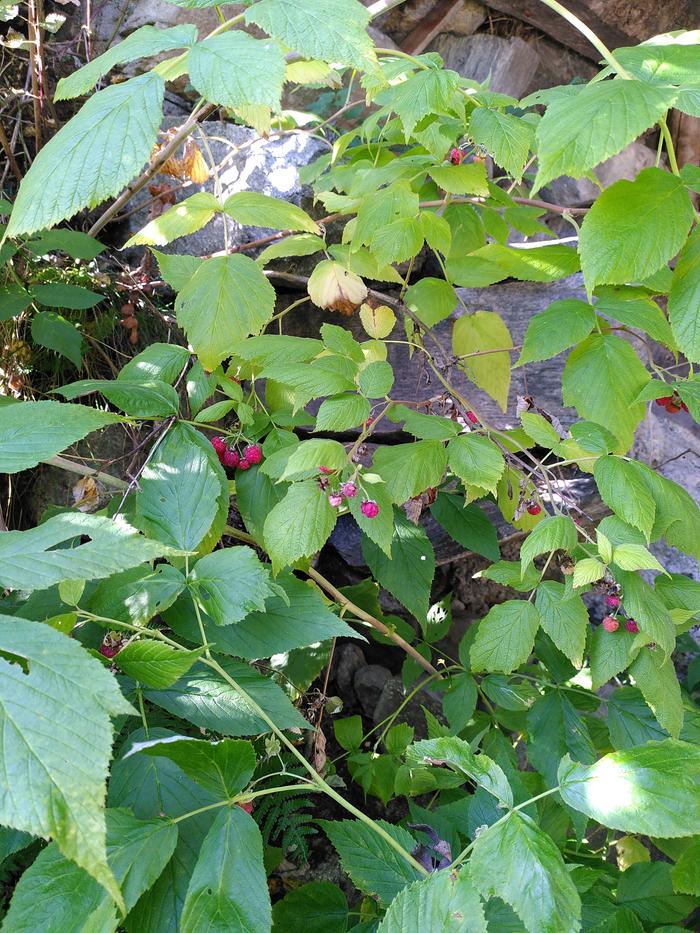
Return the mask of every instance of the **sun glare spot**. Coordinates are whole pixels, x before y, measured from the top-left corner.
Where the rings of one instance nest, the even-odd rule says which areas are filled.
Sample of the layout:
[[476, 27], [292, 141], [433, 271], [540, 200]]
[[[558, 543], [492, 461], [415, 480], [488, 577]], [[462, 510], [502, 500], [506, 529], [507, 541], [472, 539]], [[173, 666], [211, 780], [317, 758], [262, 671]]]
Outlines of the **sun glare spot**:
[[623, 768], [613, 760], [607, 758], [600, 761], [591, 771], [591, 777], [585, 787], [585, 794], [592, 807], [599, 813], [604, 814], [623, 809], [627, 809], [634, 804], [635, 788], [634, 783]]

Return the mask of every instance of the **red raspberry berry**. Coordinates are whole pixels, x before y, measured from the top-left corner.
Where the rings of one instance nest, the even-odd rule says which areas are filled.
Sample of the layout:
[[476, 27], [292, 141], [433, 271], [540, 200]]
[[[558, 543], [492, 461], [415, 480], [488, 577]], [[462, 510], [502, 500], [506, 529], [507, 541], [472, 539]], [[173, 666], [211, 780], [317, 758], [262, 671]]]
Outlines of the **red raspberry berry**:
[[527, 513], [533, 516], [540, 514], [542, 510], [540, 505], [536, 504], [537, 503], [533, 503], [527, 506]]
[[356, 486], [353, 482], [349, 481], [344, 483], [340, 485], [340, 494], [346, 498], [353, 498], [356, 496], [357, 490]]
[[340, 507], [343, 503], [344, 500], [342, 495], [335, 493], [331, 493], [328, 497], [328, 501], [331, 506], [335, 508]]
[[369, 416], [366, 420], [365, 424], [366, 426], [370, 426], [374, 423], [375, 419], [373, 416]]
[[628, 618], [625, 623], [626, 630], [631, 633], [635, 634], [639, 632], [639, 628], [638, 625], [634, 619]]
[[665, 410], [670, 413], [675, 414], [681, 410], [681, 406], [672, 400], [667, 404], [665, 406]]
[[620, 606], [621, 600], [619, 596], [613, 594], [606, 596], [605, 602], [607, 606], [612, 608], [616, 608]]
[[257, 465], [263, 460], [263, 454], [260, 445], [256, 444], [252, 444], [245, 447], [243, 451], [243, 457], [252, 465]]
[[320, 467], [319, 465], [319, 472], [326, 475], [331, 474], [333, 471], [329, 468], [326, 466], [321, 465]]
[[608, 615], [603, 618], [602, 623], [603, 627], [607, 632], [611, 633], [617, 631], [619, 627], [619, 623], [617, 619]]
[[655, 403], [660, 406], [664, 407], [673, 401], [673, 397], [671, 396], [658, 397], [660, 398], [655, 399]]
[[366, 518], [371, 519], [375, 518], [379, 513], [380, 510], [378, 504], [373, 500], [364, 500], [361, 505], [361, 512]]
[[250, 461], [244, 457], [240, 458], [237, 467], [240, 471], [245, 471], [249, 469], [251, 465]]
[[681, 401], [680, 404], [682, 410], [686, 412], [690, 411], [689, 410], [688, 407], [685, 402]]
[[467, 419], [473, 424], [478, 424], [478, 418], [474, 412], [469, 409], [466, 413]]
[[251, 814], [253, 809], [253, 801], [247, 801], [249, 802], [239, 803], [238, 804], [239, 807], [249, 814]]
[[463, 154], [459, 148], [455, 147], [450, 150], [449, 159], [452, 164], [457, 165], [461, 164], [463, 158]]
[[211, 443], [215, 451], [220, 455], [226, 450], [226, 443], [223, 437], [219, 436], [215, 436], [211, 438]]
[[119, 652], [121, 646], [102, 643], [98, 649], [100, 654], [104, 657], [110, 659], [114, 658]]
[[237, 450], [228, 448], [226, 448], [221, 456], [221, 460], [224, 466], [234, 468], [238, 467], [240, 462], [240, 456]]

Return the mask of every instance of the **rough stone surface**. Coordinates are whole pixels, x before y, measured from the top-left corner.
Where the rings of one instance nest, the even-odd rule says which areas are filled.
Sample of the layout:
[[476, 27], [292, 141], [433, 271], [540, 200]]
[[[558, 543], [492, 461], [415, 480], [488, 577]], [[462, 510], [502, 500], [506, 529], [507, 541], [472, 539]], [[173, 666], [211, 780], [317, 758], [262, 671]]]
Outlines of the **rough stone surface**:
[[[641, 170], [656, 164], [656, 153], [642, 142], [636, 140], [619, 153], [599, 165], [594, 171], [604, 189], [621, 179], [634, 180]], [[600, 194], [599, 188], [586, 178], [576, 179], [564, 176], [547, 185], [541, 194], [544, 198], [554, 203], [565, 206], [577, 206], [589, 204]]]
[[391, 679], [391, 673], [384, 665], [370, 664], [358, 669], [354, 676], [353, 683], [355, 694], [365, 714], [369, 716], [373, 715], [379, 699], [387, 682]]
[[683, 28], [698, 28], [698, 9], [697, 0], [666, 0], [662, 4], [656, 0], [637, 0], [633, 4], [627, 0], [589, 0], [590, 9], [603, 20], [616, 26], [641, 41], [660, 33]]
[[341, 644], [338, 650], [338, 659], [334, 669], [334, 675], [337, 689], [344, 698], [353, 691], [353, 685], [354, 677], [358, 670], [366, 664], [363, 651], [358, 645], [351, 643]]
[[[425, 17], [431, 13], [435, 6], [437, 0], [407, 0], [405, 2], [377, 18], [374, 23], [377, 27], [390, 35], [396, 42], [401, 43], [411, 31], [421, 24]], [[448, 19], [444, 23], [442, 31], [464, 35], [470, 35], [479, 27], [486, 17], [486, 8], [475, 0], [461, 0], [454, 8]], [[374, 0], [363, 0], [366, 6]]]
[[[223, 201], [227, 196], [240, 191], [254, 191], [291, 201], [307, 209], [311, 208], [311, 191], [299, 181], [299, 168], [313, 161], [327, 149], [322, 142], [304, 133], [294, 133], [264, 140], [253, 130], [222, 121], [204, 121], [193, 134], [208, 164], [216, 166], [209, 180], [202, 186], [191, 184], [175, 193], [179, 202], [199, 191], [215, 192]], [[203, 256], [224, 249], [224, 215], [218, 215], [200, 231], [181, 238], [162, 248], [164, 252]], [[227, 216], [226, 220], [230, 247], [243, 244], [275, 232], [266, 228], [248, 226], [242, 227]], [[145, 203], [151, 199], [145, 188], [133, 198], [133, 207], [142, 204], [143, 208], [128, 218], [123, 233], [125, 239], [141, 229], [149, 220]], [[165, 120], [164, 129], [179, 125], [182, 121], [176, 117]], [[153, 183], [174, 182], [166, 175], [156, 175]]]
[[[192, 23], [198, 27], [200, 38], [219, 25], [219, 20], [215, 6], [187, 8], [176, 5], [165, 0], [109, 0], [102, 4], [97, 4], [92, 26], [94, 40], [98, 45], [106, 43], [114, 36], [113, 45], [144, 25], [153, 25], [161, 27], [170, 27], [183, 23]], [[246, 8], [244, 4], [222, 4], [221, 9], [227, 19], [236, 15]]]
[[[444, 722], [441, 700], [436, 692], [423, 688], [401, 709], [393, 724], [406, 723], [415, 729], [415, 740], [427, 738], [427, 727], [422, 707], [426, 707], [431, 713]], [[400, 677], [391, 677], [385, 684], [375, 708], [373, 718], [376, 726], [395, 713], [404, 701], [408, 693]]]
[[521, 98], [533, 88], [533, 81], [540, 65], [538, 53], [532, 45], [517, 37], [508, 39], [493, 35], [481, 34], [465, 37], [446, 34], [441, 36], [432, 44], [432, 49], [441, 55], [447, 68], [455, 70], [464, 77], [480, 82], [486, 81], [489, 77], [491, 90]]
[[537, 52], [540, 63], [533, 82], [539, 89], [568, 84], [576, 80], [588, 81], [599, 71], [589, 60], [543, 35], [539, 35], [528, 39], [528, 43], [532, 45]]

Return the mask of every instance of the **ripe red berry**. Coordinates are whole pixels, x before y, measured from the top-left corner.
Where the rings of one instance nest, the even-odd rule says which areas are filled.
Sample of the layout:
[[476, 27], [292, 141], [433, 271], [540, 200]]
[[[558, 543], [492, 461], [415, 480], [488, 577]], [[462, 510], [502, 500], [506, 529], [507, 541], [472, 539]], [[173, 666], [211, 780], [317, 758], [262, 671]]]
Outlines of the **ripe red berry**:
[[352, 498], [356, 496], [357, 490], [356, 486], [353, 482], [349, 481], [344, 483], [340, 485], [340, 494], [346, 498]]
[[466, 415], [467, 419], [473, 424], [478, 424], [478, 418], [474, 412], [470, 410], [469, 409], [466, 413]]
[[606, 597], [605, 601], [607, 606], [612, 608], [616, 608], [620, 606], [621, 601], [620, 597], [616, 595], [611, 594]]
[[463, 158], [463, 154], [459, 148], [453, 147], [450, 152], [449, 159], [451, 163], [457, 165], [461, 164]]
[[375, 419], [372, 415], [366, 419], [365, 424], [366, 426], [370, 426], [374, 423]]
[[658, 397], [660, 398], [655, 399], [655, 403], [660, 406], [664, 407], [673, 401], [673, 397], [671, 396]]
[[344, 502], [343, 496], [337, 493], [332, 493], [328, 495], [328, 501], [331, 506], [335, 508], [340, 507]]
[[256, 444], [252, 444], [245, 447], [243, 451], [243, 457], [252, 465], [257, 465], [263, 460], [263, 454], [260, 445]]
[[628, 618], [625, 623], [626, 630], [631, 633], [635, 634], [639, 632], [639, 628], [638, 625], [634, 619]]
[[364, 500], [361, 505], [361, 511], [364, 516], [369, 519], [373, 519], [378, 515], [380, 510], [378, 504], [373, 500]]
[[223, 437], [219, 436], [215, 436], [211, 438], [211, 443], [215, 451], [220, 455], [225, 451], [226, 447], [226, 443]]
[[319, 472], [326, 475], [331, 474], [333, 471], [329, 468], [326, 466], [323, 465], [319, 466]]
[[527, 511], [529, 515], [535, 516], [541, 513], [542, 510], [540, 505], [536, 504], [537, 503], [533, 503], [527, 506]]
[[603, 618], [602, 623], [603, 627], [607, 632], [611, 633], [616, 631], [619, 627], [619, 623], [617, 619], [613, 617], [608, 615]]
[[239, 460], [237, 467], [240, 470], [245, 471], [249, 469], [251, 465], [250, 461], [244, 457]]
[[238, 467], [240, 462], [240, 456], [237, 450], [228, 448], [226, 448], [221, 456], [221, 460], [224, 466], [234, 468]]
[[115, 657], [119, 652], [121, 646], [117, 645], [106, 644], [103, 642], [98, 649], [100, 654], [104, 657], [110, 659]]
[[247, 801], [249, 802], [238, 803], [239, 807], [249, 814], [251, 814], [253, 809], [253, 801]]
[[678, 413], [681, 409], [681, 406], [674, 401], [672, 399], [668, 404], [664, 405], [667, 412], [674, 414]]

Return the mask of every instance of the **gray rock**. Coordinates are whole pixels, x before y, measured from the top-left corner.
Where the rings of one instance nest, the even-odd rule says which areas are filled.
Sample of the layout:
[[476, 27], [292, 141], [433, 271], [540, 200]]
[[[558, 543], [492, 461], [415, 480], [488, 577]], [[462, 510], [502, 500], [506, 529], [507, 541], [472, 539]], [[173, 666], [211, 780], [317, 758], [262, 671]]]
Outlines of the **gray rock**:
[[353, 684], [355, 673], [366, 664], [364, 653], [358, 645], [351, 643], [340, 645], [338, 652], [338, 660], [334, 670], [336, 687], [344, 699], [353, 689]]
[[[426, 707], [433, 715], [444, 722], [441, 700], [437, 693], [424, 688], [418, 691], [397, 715], [394, 724], [406, 723], [414, 728], [416, 740], [428, 737], [425, 716], [421, 707]], [[400, 677], [391, 677], [385, 684], [375, 708], [373, 717], [375, 725], [379, 725], [396, 712], [404, 702], [409, 691], [405, 688]]]
[[[267, 139], [260, 138], [254, 130], [222, 121], [205, 121], [198, 126], [193, 135], [209, 165], [214, 167], [209, 180], [202, 186], [191, 184], [175, 192], [178, 202], [200, 191], [215, 193], [222, 200], [235, 192], [254, 191], [290, 201], [307, 209], [311, 208], [311, 190], [300, 183], [299, 168], [312, 162], [327, 149], [323, 143], [303, 132], [293, 133]], [[181, 238], [162, 248], [164, 252], [204, 256], [224, 249], [224, 215], [218, 215], [200, 231]], [[275, 232], [267, 228], [240, 225], [226, 216], [229, 247], [241, 245]], [[125, 238], [139, 231], [149, 221], [147, 204], [152, 198], [145, 188], [134, 197], [131, 207], [143, 207], [128, 218], [123, 231]], [[182, 119], [170, 118], [165, 121], [164, 129], [179, 125]], [[174, 182], [166, 175], [156, 175], [153, 183]]]
[[[98, 44], [105, 44], [112, 39], [112, 44], [116, 44], [137, 29], [145, 25], [152, 25], [160, 27], [170, 27], [184, 23], [192, 23], [198, 27], [200, 38], [218, 26], [220, 21], [214, 6], [187, 8], [162, 0], [105, 0], [105, 3], [97, 4], [92, 23], [93, 40]], [[245, 8], [245, 4], [223, 4], [221, 8], [226, 18], [231, 18]]]
[[[619, 153], [602, 163], [594, 170], [603, 188], [607, 188], [615, 182], [622, 179], [634, 180], [641, 170], [656, 163], [656, 153], [642, 142], [636, 140]], [[564, 176], [549, 183], [541, 192], [544, 199], [563, 206], [577, 206], [589, 204], [600, 194], [600, 189], [587, 178], [575, 179]]]
[[[436, 5], [435, 0], [408, 0], [377, 18], [374, 22], [377, 27], [391, 35], [400, 45], [413, 29], [421, 25]], [[456, 4], [442, 26], [442, 31], [465, 35], [470, 35], [479, 27], [486, 17], [486, 8], [475, 0], [464, 0]], [[374, 0], [364, 0], [366, 6]]]
[[353, 684], [356, 696], [365, 714], [369, 716], [373, 715], [379, 699], [387, 682], [391, 679], [391, 672], [381, 665], [369, 664], [358, 669], [354, 675]]
[[533, 81], [541, 63], [535, 47], [517, 37], [507, 38], [482, 33], [470, 36], [441, 35], [431, 47], [441, 55], [447, 68], [455, 70], [464, 77], [480, 82], [490, 79], [491, 90], [521, 98], [533, 89]]

